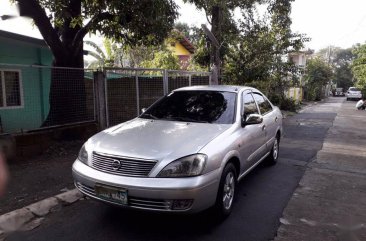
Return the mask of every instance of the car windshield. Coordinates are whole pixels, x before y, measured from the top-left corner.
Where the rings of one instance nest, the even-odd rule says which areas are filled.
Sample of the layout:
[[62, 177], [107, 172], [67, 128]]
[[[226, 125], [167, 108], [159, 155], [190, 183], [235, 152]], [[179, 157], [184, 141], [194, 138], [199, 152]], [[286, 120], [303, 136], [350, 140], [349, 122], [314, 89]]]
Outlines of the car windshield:
[[360, 91], [358, 88], [352, 87], [348, 90], [353, 91]]
[[234, 121], [235, 111], [236, 93], [215, 91], [176, 91], [166, 96], [156, 103], [140, 116], [142, 118], [172, 120], [176, 121], [209, 123], [224, 124], [232, 124]]

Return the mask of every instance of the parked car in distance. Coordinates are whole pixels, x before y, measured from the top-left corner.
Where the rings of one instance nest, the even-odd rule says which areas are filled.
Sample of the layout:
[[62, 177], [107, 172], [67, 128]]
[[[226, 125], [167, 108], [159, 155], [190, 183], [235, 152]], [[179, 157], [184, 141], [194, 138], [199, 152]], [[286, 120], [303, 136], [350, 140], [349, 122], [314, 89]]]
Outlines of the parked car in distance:
[[212, 207], [222, 218], [230, 214], [237, 188], [237, 182], [262, 161], [275, 164], [278, 158], [280, 141], [282, 133], [282, 114], [259, 90], [249, 87], [225, 86], [196, 86], [177, 89], [160, 99], [136, 118], [105, 130], [93, 136], [85, 143], [72, 167], [73, 175], [76, 187], [87, 196], [103, 202], [130, 208], [164, 212], [173, 212], [194, 213]]
[[344, 96], [345, 95], [343, 91], [343, 88], [336, 88], [334, 92], [334, 96]]
[[346, 95], [347, 100], [351, 100], [354, 99], [358, 100], [362, 99], [362, 95], [361, 90], [355, 87], [350, 87], [347, 92]]

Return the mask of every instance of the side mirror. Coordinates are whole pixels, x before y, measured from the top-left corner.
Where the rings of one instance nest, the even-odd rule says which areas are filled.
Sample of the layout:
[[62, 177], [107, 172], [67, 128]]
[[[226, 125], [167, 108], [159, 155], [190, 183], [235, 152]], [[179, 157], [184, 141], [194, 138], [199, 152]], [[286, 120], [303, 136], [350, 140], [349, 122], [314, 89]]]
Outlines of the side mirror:
[[141, 111], [141, 113], [143, 113], [148, 109], [146, 108], [142, 108]]
[[251, 114], [245, 118], [245, 115], [243, 115], [242, 120], [242, 127], [249, 125], [253, 125], [262, 123], [263, 121], [263, 117], [261, 115], [257, 114]]

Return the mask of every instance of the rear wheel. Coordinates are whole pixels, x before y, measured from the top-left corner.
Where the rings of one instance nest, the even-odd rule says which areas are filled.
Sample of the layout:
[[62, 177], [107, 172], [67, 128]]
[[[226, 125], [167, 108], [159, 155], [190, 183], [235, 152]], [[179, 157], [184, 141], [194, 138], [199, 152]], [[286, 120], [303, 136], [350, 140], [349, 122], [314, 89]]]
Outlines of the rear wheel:
[[267, 162], [271, 165], [272, 165], [276, 164], [278, 159], [279, 153], [279, 146], [280, 138], [278, 134], [275, 139], [273, 144], [272, 149], [268, 157], [267, 158]]
[[221, 218], [225, 218], [230, 215], [230, 214], [232, 210], [235, 193], [236, 189], [237, 177], [236, 170], [233, 164], [232, 163], [228, 163], [225, 167], [222, 174], [220, 181], [219, 188], [216, 200], [215, 207], [216, 214]]

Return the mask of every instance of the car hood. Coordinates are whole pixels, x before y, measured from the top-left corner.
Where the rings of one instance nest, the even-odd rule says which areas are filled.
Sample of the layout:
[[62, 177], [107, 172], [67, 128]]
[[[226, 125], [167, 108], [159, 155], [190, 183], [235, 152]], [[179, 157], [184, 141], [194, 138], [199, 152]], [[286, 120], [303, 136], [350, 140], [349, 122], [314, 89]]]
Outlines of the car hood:
[[97, 152], [121, 156], [148, 159], [161, 160], [167, 157], [176, 158], [196, 153], [209, 142], [216, 137], [232, 126], [227, 124], [191, 123], [173, 121], [153, 120], [139, 118], [133, 120], [108, 129], [96, 135], [90, 140], [93, 145], [93, 150]]

